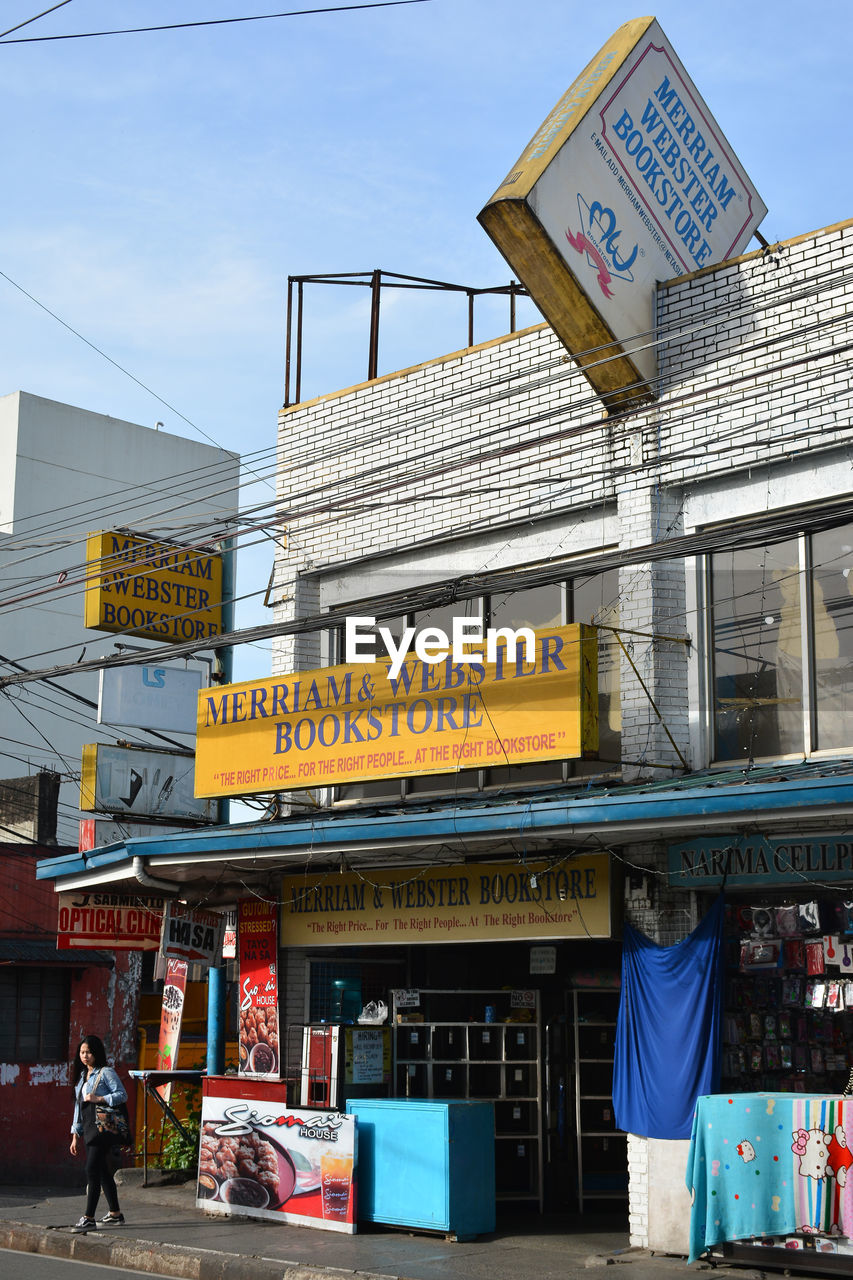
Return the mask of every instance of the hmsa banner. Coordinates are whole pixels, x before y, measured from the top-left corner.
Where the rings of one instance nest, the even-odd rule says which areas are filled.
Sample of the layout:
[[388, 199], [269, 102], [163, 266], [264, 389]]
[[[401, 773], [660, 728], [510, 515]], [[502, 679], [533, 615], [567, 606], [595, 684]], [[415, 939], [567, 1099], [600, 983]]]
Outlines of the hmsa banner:
[[493, 661], [455, 661], [452, 655], [426, 661], [412, 655], [392, 664], [389, 660], [341, 665], [275, 678], [203, 690], [199, 695], [195, 787], [196, 796], [218, 796], [268, 790], [305, 788], [392, 777], [452, 772], [465, 768], [582, 757], [594, 753], [598, 744], [597, 697], [597, 632], [592, 626], [573, 625], [529, 632], [532, 643], [497, 647]]

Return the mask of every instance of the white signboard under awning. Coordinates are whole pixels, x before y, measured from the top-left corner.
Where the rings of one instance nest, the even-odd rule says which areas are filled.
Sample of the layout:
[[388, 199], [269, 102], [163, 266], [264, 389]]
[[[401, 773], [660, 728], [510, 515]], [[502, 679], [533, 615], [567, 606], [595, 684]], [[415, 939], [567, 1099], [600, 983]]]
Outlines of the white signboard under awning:
[[58, 894], [58, 915], [57, 946], [59, 950], [88, 949], [123, 950], [157, 950], [160, 944], [165, 898], [134, 891], [120, 893], [80, 891]]
[[164, 910], [160, 953], [168, 958], [215, 966], [221, 962], [225, 921], [223, 914], [197, 909], [191, 909], [169, 899]]
[[97, 818], [85, 818], [78, 821], [78, 850], [83, 851], [91, 851], [113, 843], [151, 836], [159, 837], [176, 833], [186, 830], [185, 826], [162, 823], [139, 823]]
[[202, 685], [201, 670], [153, 663], [146, 665], [103, 669], [100, 674], [98, 722], [113, 725], [122, 725], [195, 735], [196, 730], [198, 695]]

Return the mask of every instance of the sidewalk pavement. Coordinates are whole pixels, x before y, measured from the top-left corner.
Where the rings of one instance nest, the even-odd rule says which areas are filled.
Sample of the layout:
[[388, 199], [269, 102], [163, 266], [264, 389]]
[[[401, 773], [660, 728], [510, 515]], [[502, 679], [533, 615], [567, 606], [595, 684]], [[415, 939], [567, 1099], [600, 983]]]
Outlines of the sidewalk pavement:
[[[70, 1229], [83, 1211], [83, 1190], [0, 1186], [0, 1247], [192, 1280], [336, 1280], [354, 1276], [361, 1280], [536, 1280], [576, 1280], [603, 1266], [619, 1267], [622, 1280], [676, 1280], [712, 1270], [711, 1265], [629, 1248], [626, 1221], [596, 1212], [570, 1220], [527, 1213], [501, 1219], [496, 1234], [465, 1243], [450, 1242], [440, 1236], [365, 1225], [353, 1236], [247, 1218], [224, 1218], [195, 1208], [195, 1184], [142, 1186], [137, 1169], [121, 1172], [120, 1200], [127, 1224], [75, 1236]], [[754, 1268], [721, 1263], [712, 1269], [719, 1280], [756, 1280], [766, 1273]], [[98, 1215], [107, 1211], [102, 1200]]]

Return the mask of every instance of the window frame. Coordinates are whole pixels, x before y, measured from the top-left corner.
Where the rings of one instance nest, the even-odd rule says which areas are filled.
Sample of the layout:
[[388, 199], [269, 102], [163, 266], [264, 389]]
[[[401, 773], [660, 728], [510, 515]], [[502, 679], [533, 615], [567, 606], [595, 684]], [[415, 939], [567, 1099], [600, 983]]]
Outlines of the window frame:
[[[853, 725], [851, 725], [851, 741], [846, 745], [819, 747], [815, 622], [814, 563], [813, 539], [826, 529], [801, 530], [769, 542], [762, 541], [736, 550], [771, 548], [787, 541], [795, 542], [799, 592], [799, 618], [801, 651], [804, 656], [801, 667], [801, 689], [803, 745], [801, 750], [751, 756], [752, 764], [803, 759], [826, 759], [848, 754], [853, 750]], [[711, 767], [722, 768], [744, 763], [744, 756], [724, 756], [718, 754], [716, 645], [714, 621], [714, 557], [730, 553], [719, 549], [697, 559], [697, 574], [701, 575], [697, 587], [697, 596], [702, 602], [703, 623], [702, 632], [706, 657], [700, 664], [699, 685], [705, 708], [703, 726], [707, 744], [707, 759]]]
[[[66, 1062], [69, 1057], [70, 974], [64, 966], [13, 965], [2, 967], [2, 974], [14, 980], [14, 1017], [11, 1037], [7, 1038], [4, 1032], [10, 1023], [4, 1019], [4, 1029], [0, 1031], [0, 1060], [24, 1064]], [[22, 1047], [23, 1035], [21, 1024], [21, 1011], [22, 999], [27, 993], [23, 991], [23, 983], [35, 973], [39, 977], [38, 1040], [36, 1055], [32, 1056]], [[58, 1021], [61, 1043], [46, 1049], [45, 1044], [54, 1035], [57, 1022], [55, 1010], [45, 1008], [45, 984], [48, 979], [56, 979], [57, 992], [47, 994], [58, 995], [60, 1010]], [[6, 1053], [10, 1041], [13, 1052]]]
[[[329, 788], [329, 802], [332, 806], [410, 803], [423, 803], [447, 792], [447, 786], [441, 787], [441, 780], [449, 780], [455, 791], [464, 796], [488, 795], [530, 786], [552, 787], [563, 786], [572, 781], [588, 782], [590, 773], [579, 774], [574, 759], [540, 763], [560, 764], [560, 777], [538, 779], [518, 777], [503, 780], [494, 776], [502, 766], [465, 770], [461, 772], [476, 774], [476, 784], [458, 785], [458, 773], [421, 775], [437, 779], [436, 789], [413, 789], [411, 784], [419, 779], [408, 777], [386, 780], [389, 784], [385, 794], [348, 795], [353, 787], [375, 785], [371, 783], [337, 785]], [[558, 579], [554, 584], [559, 589], [560, 611], [560, 627], [576, 621], [574, 583], [604, 574], [579, 574]], [[493, 621], [492, 594], [486, 590], [482, 595], [462, 602], [471, 617], [482, 617], [484, 627], [490, 627]], [[326, 630], [325, 654], [330, 665], [342, 662], [343, 627], [337, 626]], [[621, 773], [621, 762], [590, 760], [581, 763], [602, 765], [595, 776], [616, 777]], [[404, 626], [416, 625], [426, 611], [414, 610], [398, 616]], [[352, 601], [353, 611], [367, 616], [371, 615], [371, 600]], [[528, 765], [510, 766], [516, 769], [536, 767], [536, 761]], [[519, 586], [519, 594], [526, 590]]]

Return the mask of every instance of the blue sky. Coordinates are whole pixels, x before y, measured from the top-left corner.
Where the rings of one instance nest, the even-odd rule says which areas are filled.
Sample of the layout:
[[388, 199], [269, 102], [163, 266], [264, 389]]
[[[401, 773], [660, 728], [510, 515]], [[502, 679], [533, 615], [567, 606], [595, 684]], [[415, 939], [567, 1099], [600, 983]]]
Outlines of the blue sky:
[[[175, 413], [91, 350], [1, 277], [2, 394], [20, 389], [247, 452], [272, 449], [284, 385], [284, 313], [287, 275], [381, 269], [483, 287], [507, 283], [512, 274], [477, 223], [476, 215], [562, 92], [616, 27], [644, 11], [607, 0], [433, 0], [407, 6], [146, 34], [2, 46], [0, 53], [4, 127], [4, 197], [0, 205], [0, 270], [175, 408]], [[770, 209], [761, 231], [771, 241], [822, 227], [852, 215], [849, 164], [851, 6], [847, 0], [793, 6], [788, 0], [694, 6], [662, 0], [654, 11]], [[348, 385], [366, 376], [367, 292], [314, 287], [306, 296], [305, 396]], [[9, 38], [267, 13], [286, 8], [279, 0], [75, 0]], [[381, 373], [464, 346], [467, 320], [465, 302], [454, 297], [399, 294], [383, 298]], [[506, 331], [507, 305], [484, 302], [477, 308], [477, 341]], [[271, 559], [266, 551], [244, 558], [240, 589], [264, 588]], [[4, 0], [0, 30], [47, 8], [50, 0]], [[258, 650], [250, 674], [264, 674], [266, 657]], [[530, 307], [519, 310], [520, 324], [538, 319]], [[247, 608], [242, 623], [261, 618]]]

